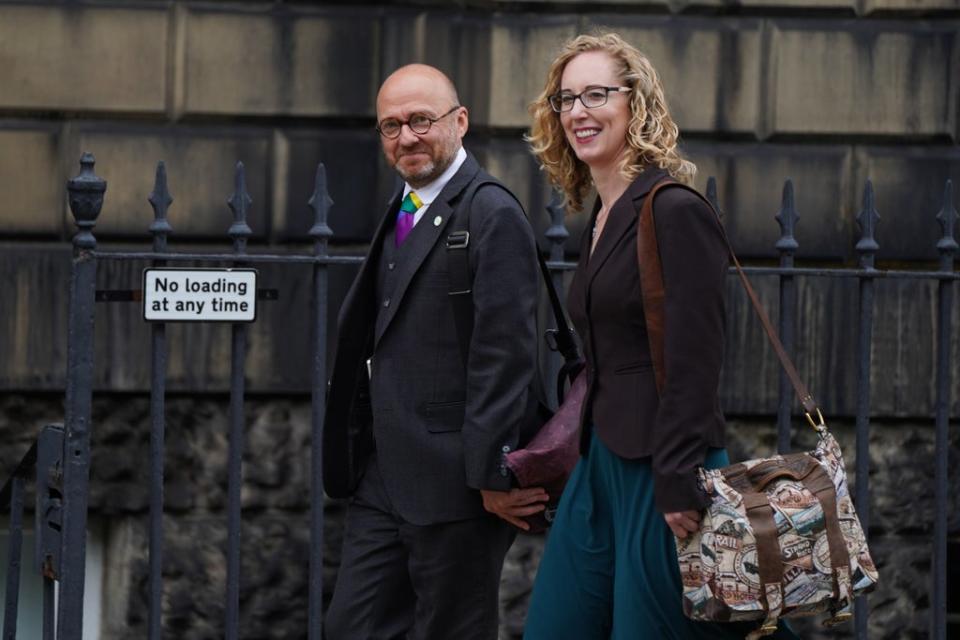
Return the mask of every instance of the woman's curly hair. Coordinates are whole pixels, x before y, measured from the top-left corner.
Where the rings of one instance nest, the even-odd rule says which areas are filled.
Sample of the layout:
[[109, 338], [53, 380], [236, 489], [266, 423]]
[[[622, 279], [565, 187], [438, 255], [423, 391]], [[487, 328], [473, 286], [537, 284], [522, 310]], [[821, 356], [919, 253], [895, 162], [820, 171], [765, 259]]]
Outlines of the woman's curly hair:
[[647, 167], [656, 166], [666, 170], [676, 179], [686, 184], [692, 184], [696, 169], [694, 164], [682, 158], [677, 148], [679, 130], [669, 113], [659, 76], [647, 57], [615, 33], [603, 33], [596, 35], [580, 35], [567, 42], [550, 67], [543, 92], [528, 108], [533, 120], [530, 132], [526, 139], [552, 184], [564, 192], [568, 209], [580, 211], [592, 181], [588, 166], [579, 160], [566, 139], [559, 115], [550, 106], [549, 97], [558, 93], [563, 72], [568, 62], [583, 52], [604, 51], [619, 64], [618, 74], [626, 86], [630, 87], [629, 101], [632, 116], [627, 131], [627, 143], [630, 150], [622, 162], [620, 169], [625, 178], [632, 180]]

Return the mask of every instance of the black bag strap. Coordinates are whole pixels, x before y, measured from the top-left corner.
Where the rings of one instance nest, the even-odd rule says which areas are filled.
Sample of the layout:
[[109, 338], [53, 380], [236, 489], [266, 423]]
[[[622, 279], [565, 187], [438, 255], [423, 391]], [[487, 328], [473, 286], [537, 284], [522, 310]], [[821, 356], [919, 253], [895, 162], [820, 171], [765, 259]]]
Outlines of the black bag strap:
[[[481, 187], [494, 185], [510, 195], [523, 211], [523, 206], [509, 190], [490, 176], [481, 174], [480, 178], [469, 187], [462, 197], [451, 225], [452, 229], [446, 238], [449, 278], [449, 295], [453, 307], [454, 317], [463, 363], [467, 362], [473, 325], [472, 275], [469, 260], [469, 211], [474, 196]], [[548, 268], [537, 246], [537, 258], [557, 328], [550, 333], [553, 337], [552, 349], [560, 352], [565, 359], [558, 386], [562, 386], [564, 377], [571, 379], [580, 366], [579, 350]], [[562, 397], [562, 391], [557, 397]]]

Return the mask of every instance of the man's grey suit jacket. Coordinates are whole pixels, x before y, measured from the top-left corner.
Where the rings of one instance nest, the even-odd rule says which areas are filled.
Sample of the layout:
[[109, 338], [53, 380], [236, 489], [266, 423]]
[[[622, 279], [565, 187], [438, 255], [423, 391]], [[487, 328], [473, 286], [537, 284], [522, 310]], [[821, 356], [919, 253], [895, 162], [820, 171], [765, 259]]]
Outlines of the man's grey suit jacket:
[[[468, 204], [460, 201], [484, 173], [470, 154], [403, 243], [404, 259], [397, 262], [396, 284], [389, 299], [375, 299], [385, 237], [390, 239], [402, 192], [395, 193], [372, 241], [367, 256], [341, 307], [324, 427], [324, 479], [326, 492], [333, 497], [351, 496], [373, 450], [392, 504], [406, 521], [421, 525], [471, 518], [485, 513], [478, 489], [508, 490], [511, 485], [503, 456], [521, 441], [536, 364], [536, 311], [538, 280], [535, 243], [531, 227], [516, 199], [498, 185], [483, 185]], [[462, 361], [449, 291], [447, 239], [453, 217], [467, 214], [469, 208], [469, 255], [473, 279], [474, 324], [466, 367]], [[368, 380], [366, 360], [372, 357], [372, 373]]]

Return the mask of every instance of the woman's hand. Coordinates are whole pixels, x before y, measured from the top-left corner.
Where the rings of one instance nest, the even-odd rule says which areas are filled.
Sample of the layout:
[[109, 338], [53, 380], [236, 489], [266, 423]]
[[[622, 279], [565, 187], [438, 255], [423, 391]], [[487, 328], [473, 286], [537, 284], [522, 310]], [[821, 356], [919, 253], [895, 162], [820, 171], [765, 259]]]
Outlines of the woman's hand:
[[664, 517], [667, 524], [676, 537], [682, 539], [686, 538], [688, 534], [698, 530], [701, 514], [697, 511], [690, 510], [685, 511], [665, 513]]

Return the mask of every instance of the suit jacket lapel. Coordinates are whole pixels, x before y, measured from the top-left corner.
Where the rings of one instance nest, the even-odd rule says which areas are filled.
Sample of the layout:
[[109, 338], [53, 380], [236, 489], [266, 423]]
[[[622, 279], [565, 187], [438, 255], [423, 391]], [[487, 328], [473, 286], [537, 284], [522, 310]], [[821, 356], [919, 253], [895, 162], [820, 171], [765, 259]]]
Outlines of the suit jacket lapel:
[[[630, 185], [625, 192], [613, 205], [608, 215], [606, 224], [595, 249], [589, 259], [587, 273], [587, 280], [588, 286], [618, 245], [623, 237], [631, 228], [635, 229], [639, 208], [635, 201], [643, 199], [658, 180], [667, 175], [667, 171], [657, 168], [649, 168], [642, 172]], [[586, 250], [589, 251], [589, 243]]]
[[396, 287], [389, 307], [384, 308], [378, 319], [375, 338], [375, 344], [380, 340], [400, 307], [412, 280], [441, 237], [445, 237], [444, 233], [454, 212], [453, 204], [479, 172], [479, 165], [469, 153], [467, 159], [456, 173], [445, 186], [414, 227], [405, 241], [403, 249], [407, 254], [399, 263]]

